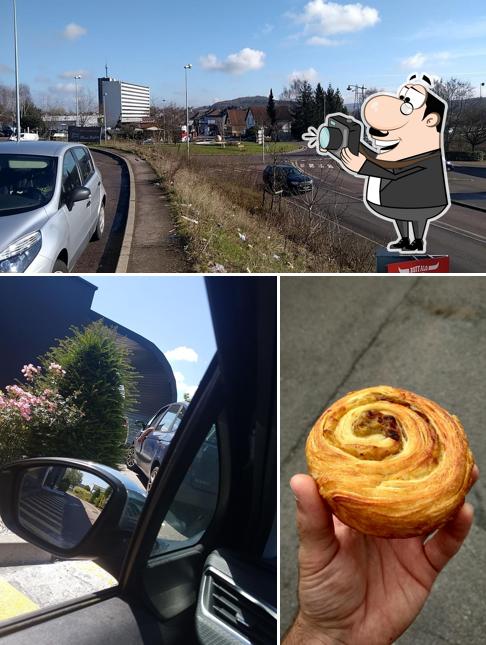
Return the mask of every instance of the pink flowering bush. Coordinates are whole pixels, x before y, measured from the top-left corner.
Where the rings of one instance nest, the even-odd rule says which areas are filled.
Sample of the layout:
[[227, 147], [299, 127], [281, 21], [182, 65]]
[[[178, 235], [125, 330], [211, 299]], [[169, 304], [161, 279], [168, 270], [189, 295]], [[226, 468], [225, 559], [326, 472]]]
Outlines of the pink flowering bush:
[[72, 397], [63, 397], [59, 390], [66, 371], [56, 363], [50, 363], [44, 371], [40, 366], [26, 365], [21, 370], [26, 383], [6, 386], [5, 391], [0, 390], [0, 465], [25, 456], [53, 456], [62, 452], [59, 443], [63, 436], [74, 429], [82, 414], [78, 407], [74, 404]]

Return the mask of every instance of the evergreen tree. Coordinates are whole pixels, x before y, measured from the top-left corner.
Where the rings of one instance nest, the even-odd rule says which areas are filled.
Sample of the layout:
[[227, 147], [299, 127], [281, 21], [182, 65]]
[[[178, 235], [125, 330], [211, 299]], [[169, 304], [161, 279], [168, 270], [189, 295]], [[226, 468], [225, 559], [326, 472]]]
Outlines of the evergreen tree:
[[138, 376], [130, 363], [128, 349], [120, 343], [115, 329], [105, 326], [100, 320], [87, 326], [82, 330], [73, 328], [73, 335], [62, 340], [41, 359], [41, 363], [46, 369], [53, 364], [60, 366], [65, 371], [60, 390], [63, 396], [72, 397], [75, 403], [81, 410], [82, 414], [76, 427], [58, 438], [58, 449], [61, 456], [91, 460], [114, 467], [123, 462], [126, 430], [126, 416], [136, 398], [136, 384]]
[[320, 83], [318, 83], [315, 90], [314, 99], [315, 103], [314, 118], [313, 126], [317, 127], [323, 123], [327, 114], [326, 103], [326, 95]]
[[276, 108], [273, 93], [273, 89], [271, 89], [269, 94], [267, 108], [267, 112], [270, 123], [270, 125], [272, 140], [275, 140], [276, 130], [276, 120], [277, 122]]
[[306, 132], [309, 126], [313, 125], [315, 113], [315, 105], [314, 94], [312, 87], [308, 81], [303, 81], [299, 95], [297, 97], [295, 106], [293, 109], [293, 114], [294, 120], [292, 126], [292, 132], [293, 136], [300, 139], [303, 133]]

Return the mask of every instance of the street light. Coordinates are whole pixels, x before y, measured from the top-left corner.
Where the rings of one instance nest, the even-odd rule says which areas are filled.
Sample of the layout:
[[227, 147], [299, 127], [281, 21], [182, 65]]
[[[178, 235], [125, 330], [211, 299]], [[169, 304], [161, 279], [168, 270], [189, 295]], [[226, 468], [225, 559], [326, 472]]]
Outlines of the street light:
[[77, 80], [81, 79], [83, 77], [80, 75], [75, 75], [74, 78], [75, 82], [76, 102], [76, 126], [78, 126], [79, 116], [78, 94], [77, 84]]
[[21, 137], [20, 136], [21, 129], [20, 116], [20, 101], [19, 84], [18, 61], [17, 31], [16, 4], [16, 0], [13, 0], [14, 27], [14, 37], [15, 59], [15, 71], [16, 93], [16, 126], [17, 141], [19, 142]]
[[163, 132], [163, 142], [165, 145], [166, 141], [166, 126], [165, 107], [166, 99], [162, 99], [163, 107], [163, 125], [164, 123]]
[[480, 87], [480, 98], [482, 98], [482, 89], [485, 85], [485, 82], [481, 82]]
[[185, 82], [186, 104], [186, 130], [187, 152], [188, 160], [189, 158], [190, 151], [189, 136], [189, 122], [188, 99], [188, 90], [187, 71], [192, 69], [192, 64], [188, 64], [184, 66], [185, 74]]

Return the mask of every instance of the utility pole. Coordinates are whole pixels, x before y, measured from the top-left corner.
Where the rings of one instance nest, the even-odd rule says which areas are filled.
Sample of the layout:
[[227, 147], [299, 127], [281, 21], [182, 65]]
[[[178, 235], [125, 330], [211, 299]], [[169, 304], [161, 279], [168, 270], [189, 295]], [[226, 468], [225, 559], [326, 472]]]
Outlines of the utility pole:
[[79, 118], [79, 108], [78, 97], [77, 80], [81, 79], [83, 77], [80, 75], [76, 75], [74, 76], [75, 84], [76, 104], [76, 126], [78, 126]]
[[165, 145], [166, 141], [166, 122], [165, 107], [166, 99], [162, 99], [163, 107], [163, 122], [164, 126], [163, 133], [163, 142]]
[[14, 31], [15, 53], [15, 65], [16, 99], [16, 127], [17, 141], [20, 141], [21, 128], [20, 115], [20, 97], [19, 82], [18, 59], [17, 29], [16, 4], [16, 0], [13, 0], [14, 24]]
[[192, 69], [192, 64], [188, 64], [184, 66], [185, 74], [185, 82], [186, 104], [186, 130], [187, 152], [187, 157], [189, 161], [190, 152], [189, 131], [189, 119], [188, 96], [188, 88], [187, 71]]
[[[361, 106], [364, 101], [364, 92], [368, 89], [364, 85], [362, 86], [349, 84], [346, 91], [354, 91], [354, 112], [358, 112]], [[361, 93], [361, 99], [359, 98]]]

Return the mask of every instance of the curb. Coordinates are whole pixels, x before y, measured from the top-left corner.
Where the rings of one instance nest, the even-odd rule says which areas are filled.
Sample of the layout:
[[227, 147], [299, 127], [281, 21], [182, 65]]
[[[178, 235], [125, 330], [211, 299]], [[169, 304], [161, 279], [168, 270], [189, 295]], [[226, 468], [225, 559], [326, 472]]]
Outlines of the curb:
[[127, 273], [131, 250], [135, 225], [136, 197], [136, 188], [133, 170], [131, 164], [127, 158], [118, 153], [97, 147], [92, 149], [120, 160], [126, 165], [129, 175], [129, 203], [124, 235], [115, 272], [118, 273]]
[[486, 212], [486, 208], [481, 208], [481, 207], [465, 203], [463, 202], [465, 201], [460, 202], [455, 200], [451, 200], [451, 204], [457, 205], [460, 206], [481, 212]]
[[54, 558], [51, 554], [20, 538], [9, 531], [8, 533], [0, 535], [0, 567], [9, 566], [16, 566], [30, 564], [44, 564], [52, 562]]

